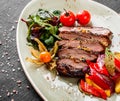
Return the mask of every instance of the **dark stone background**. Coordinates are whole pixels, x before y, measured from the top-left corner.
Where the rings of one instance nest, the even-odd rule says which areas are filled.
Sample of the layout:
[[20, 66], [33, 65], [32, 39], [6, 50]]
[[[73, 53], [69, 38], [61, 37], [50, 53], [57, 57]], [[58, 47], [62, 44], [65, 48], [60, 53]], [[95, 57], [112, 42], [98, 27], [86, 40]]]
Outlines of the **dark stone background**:
[[[24, 73], [20, 64], [17, 52], [16, 43], [16, 31], [17, 21], [20, 14], [22, 10], [25, 6], [30, 0], [0, 0], [0, 101], [38, 101], [42, 101], [42, 100], [34, 90], [31, 85]], [[120, 13], [120, 0], [95, 0], [111, 8], [117, 12]]]

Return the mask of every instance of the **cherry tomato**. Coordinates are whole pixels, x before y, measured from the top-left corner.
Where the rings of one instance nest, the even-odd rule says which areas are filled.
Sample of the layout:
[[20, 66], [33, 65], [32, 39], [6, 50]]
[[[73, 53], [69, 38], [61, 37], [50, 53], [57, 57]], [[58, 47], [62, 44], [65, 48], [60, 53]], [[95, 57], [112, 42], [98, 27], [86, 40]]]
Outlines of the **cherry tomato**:
[[48, 52], [41, 52], [40, 55], [40, 60], [45, 63], [52, 61], [51, 60], [51, 54]]
[[60, 22], [65, 26], [73, 26], [75, 22], [75, 16], [73, 12], [69, 11], [67, 11], [65, 10], [60, 16]]
[[91, 17], [90, 13], [86, 10], [85, 10], [78, 12], [76, 15], [76, 20], [77, 20], [79, 24], [83, 25], [87, 25], [90, 21]]

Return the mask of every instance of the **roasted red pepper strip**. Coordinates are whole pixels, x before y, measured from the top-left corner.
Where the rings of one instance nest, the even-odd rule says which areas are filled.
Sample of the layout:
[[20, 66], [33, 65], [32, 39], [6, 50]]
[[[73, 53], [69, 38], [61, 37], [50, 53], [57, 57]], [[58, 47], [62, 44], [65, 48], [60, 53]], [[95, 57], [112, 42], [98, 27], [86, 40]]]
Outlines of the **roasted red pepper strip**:
[[105, 92], [104, 91], [104, 90], [98, 88], [90, 85], [85, 82], [82, 80], [80, 82], [80, 86], [83, 91], [87, 93], [89, 93], [97, 97], [98, 97], [102, 98], [106, 100], [107, 96]]
[[118, 72], [117, 71], [115, 75], [111, 77], [112, 79], [112, 81], [113, 79], [115, 83], [117, 79], [120, 78], [120, 73]]
[[117, 70], [120, 72], [120, 59], [119, 61], [116, 57], [114, 60], [114, 64], [115, 64]]
[[96, 75], [89, 76], [88, 78], [90, 79], [99, 86], [104, 89], [106, 90], [111, 88], [109, 86], [108, 84], [105, 84], [107, 83], [103, 81], [105, 80], [99, 76], [95, 74]]
[[94, 68], [90, 63], [92, 62], [89, 63], [90, 65], [89, 64], [90, 68], [90, 75], [92, 76], [88, 77], [95, 83], [103, 89], [105, 90], [110, 89], [111, 93], [115, 92], [114, 91], [114, 87], [115, 85], [111, 78], [108, 76], [98, 72], [95, 68], [94, 70]]
[[106, 100], [107, 98], [107, 96], [104, 90], [102, 89], [96, 88], [96, 90], [100, 93], [101, 97], [102, 98]]
[[91, 76], [87, 77], [90, 79], [95, 83], [102, 88], [106, 90], [106, 89], [110, 89], [109, 85], [108, 85], [99, 73], [95, 70], [91, 68], [90, 71], [91, 69]]
[[80, 82], [80, 86], [81, 90], [82, 90], [87, 93], [91, 94], [95, 96], [100, 97], [100, 93], [97, 91], [96, 91], [95, 87], [92, 86], [88, 84], [82, 80]]
[[88, 61], [87, 62], [88, 64], [90, 68], [91, 68], [102, 74], [109, 76], [109, 74], [105, 66], [106, 65], [101, 65], [99, 62], [95, 63]]

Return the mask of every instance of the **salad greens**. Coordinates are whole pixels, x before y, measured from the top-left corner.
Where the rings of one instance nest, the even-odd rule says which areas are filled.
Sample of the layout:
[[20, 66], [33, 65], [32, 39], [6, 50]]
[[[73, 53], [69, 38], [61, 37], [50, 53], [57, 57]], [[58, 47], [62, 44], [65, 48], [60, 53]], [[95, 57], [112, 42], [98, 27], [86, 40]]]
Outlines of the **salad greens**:
[[27, 21], [23, 19], [21, 20], [25, 22], [28, 28], [27, 36], [27, 40], [30, 44], [32, 46], [37, 49], [38, 49], [38, 45], [34, 40], [34, 38], [38, 38], [47, 48], [48, 46], [48, 49], [53, 47], [54, 44], [56, 40], [61, 40], [59, 36], [57, 35], [58, 33], [58, 29], [61, 25], [60, 20], [59, 22], [59, 17], [61, 13], [62, 12], [58, 10], [50, 11], [42, 9], [39, 9], [36, 15], [29, 15], [28, 19], [27, 20]]

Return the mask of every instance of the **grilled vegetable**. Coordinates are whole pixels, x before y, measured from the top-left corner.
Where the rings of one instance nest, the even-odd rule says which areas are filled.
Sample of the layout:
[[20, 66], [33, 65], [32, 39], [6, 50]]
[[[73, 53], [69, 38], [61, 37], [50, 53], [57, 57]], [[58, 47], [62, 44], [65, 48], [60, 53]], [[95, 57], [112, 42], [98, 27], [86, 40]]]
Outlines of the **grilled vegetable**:
[[79, 89], [84, 92], [91, 95], [95, 95], [94, 96], [102, 98], [106, 100], [107, 98], [107, 96], [105, 92], [104, 91], [104, 90], [98, 88], [89, 84], [83, 80], [81, 80], [79, 85]]
[[119, 78], [118, 77], [116, 81], [115, 84], [116, 82], [115, 87], [115, 91], [116, 93], [120, 93], [120, 77]]
[[107, 95], [108, 97], [112, 94], [111, 93], [110, 89], [106, 90], [105, 90], [100, 87], [95, 83], [91, 80], [89, 79], [89, 75], [87, 74], [86, 73], [85, 80], [88, 84], [93, 86], [101, 90], [101, 92], [104, 92], [101, 94], [104, 94], [102, 95], [106, 97]]
[[92, 69], [93, 69], [98, 72], [105, 75], [109, 76], [109, 74], [104, 64], [103, 62], [102, 64], [102, 57], [101, 59], [102, 56], [103, 55], [99, 56], [97, 62], [95, 63], [88, 61], [87, 60], [88, 66]]
[[116, 68], [119, 73], [120, 71], [120, 53], [116, 52], [114, 54], [115, 59], [114, 57], [114, 63]]
[[107, 71], [108, 69], [109, 74], [113, 76], [114, 74], [115, 76], [115, 68], [116, 70], [114, 62], [114, 56], [112, 52], [107, 48], [106, 47], [105, 56], [105, 64]]
[[113, 76], [112, 75], [112, 79], [115, 83], [115, 91], [116, 93], [120, 93], [120, 73], [119, 72], [115, 72], [117, 73]]

